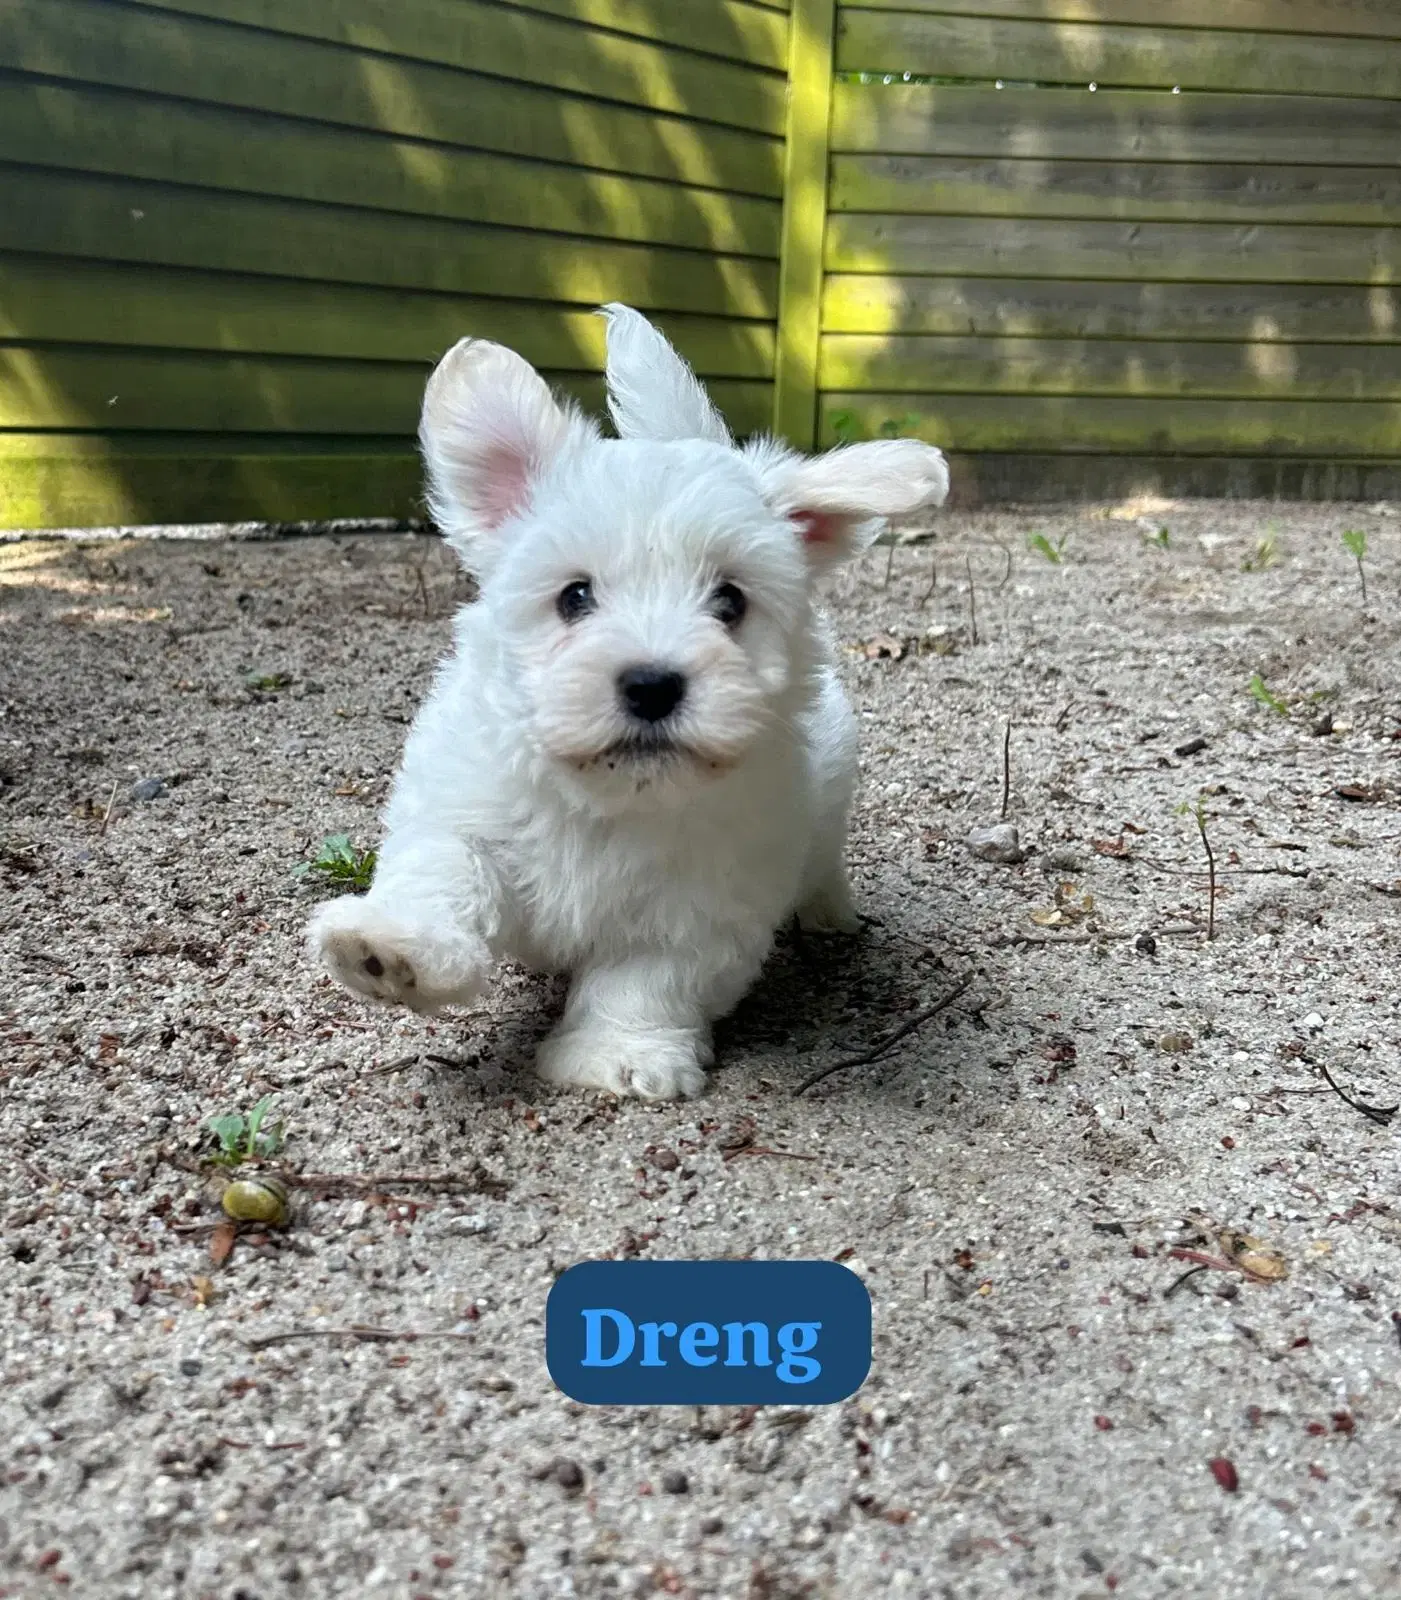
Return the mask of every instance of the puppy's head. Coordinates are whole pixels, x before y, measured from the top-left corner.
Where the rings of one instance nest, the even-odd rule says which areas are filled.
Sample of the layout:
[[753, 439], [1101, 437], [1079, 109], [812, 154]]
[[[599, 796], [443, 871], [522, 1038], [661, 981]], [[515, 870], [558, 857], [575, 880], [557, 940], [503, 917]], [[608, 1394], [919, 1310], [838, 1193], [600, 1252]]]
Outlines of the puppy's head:
[[500, 345], [465, 339], [445, 356], [429, 381], [420, 428], [433, 508], [440, 526], [476, 576], [507, 666], [506, 684], [524, 735], [588, 803], [603, 811], [674, 799], [741, 766], [770, 729], [781, 725], [796, 706], [812, 656], [810, 593], [815, 574], [866, 546], [888, 516], [943, 502], [947, 472], [939, 451], [911, 439], [853, 445], [808, 459], [769, 439], [738, 448], [690, 369], [646, 320], [624, 307], [609, 307], [607, 388], [618, 439], [604, 439], [591, 421], [556, 400], [528, 362]]

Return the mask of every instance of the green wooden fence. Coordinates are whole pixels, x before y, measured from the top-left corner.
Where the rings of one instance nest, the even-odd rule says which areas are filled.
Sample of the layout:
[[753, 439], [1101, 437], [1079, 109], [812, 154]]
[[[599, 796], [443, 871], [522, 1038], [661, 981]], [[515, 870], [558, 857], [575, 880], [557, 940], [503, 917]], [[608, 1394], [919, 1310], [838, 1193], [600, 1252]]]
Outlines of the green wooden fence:
[[845, 0], [836, 7], [828, 198], [815, 364], [823, 440], [883, 428], [918, 433], [953, 451], [964, 494], [993, 498], [1142, 489], [1354, 497], [1397, 493], [1401, 470], [1401, 5], [1362, 0]]
[[1178, 490], [1394, 495], [1401, 477], [1401, 7], [1373, 0], [869, 0], [530, 0], [0, 0], [0, 526], [412, 514], [420, 504], [413, 426], [428, 365], [464, 332], [505, 340], [589, 403], [597, 403], [603, 328], [589, 308], [615, 298], [646, 308], [674, 336], [742, 433], [775, 425], [799, 444], [885, 430], [915, 431], [950, 448], [966, 496], [1101, 493], [1150, 484]]

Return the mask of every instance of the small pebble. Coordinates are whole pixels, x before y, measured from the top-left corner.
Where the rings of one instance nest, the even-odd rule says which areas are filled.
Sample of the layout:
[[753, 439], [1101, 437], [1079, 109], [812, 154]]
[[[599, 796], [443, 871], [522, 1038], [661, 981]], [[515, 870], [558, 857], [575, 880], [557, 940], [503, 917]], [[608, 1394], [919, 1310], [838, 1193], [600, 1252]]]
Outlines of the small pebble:
[[664, 1147], [658, 1149], [652, 1157], [652, 1164], [661, 1171], [675, 1171], [679, 1165], [679, 1157], [676, 1152], [668, 1148]]
[[1319, 1033], [1325, 1028], [1325, 1019], [1318, 1012], [1312, 1012], [1303, 1018], [1299, 1026], [1304, 1030], [1310, 1033]]
[[1041, 860], [1042, 870], [1048, 872], [1065, 872], [1077, 874], [1085, 871], [1085, 862], [1083, 857], [1073, 849], [1066, 847], [1061, 847], [1047, 853]]
[[575, 1494], [581, 1492], [584, 1485], [584, 1473], [579, 1463], [571, 1458], [555, 1458], [551, 1468], [551, 1474], [555, 1482], [568, 1493]]
[[1146, 932], [1139, 935], [1135, 941], [1135, 949], [1141, 954], [1151, 957], [1156, 954], [1157, 946], [1156, 940], [1152, 934]]
[[1191, 1051], [1194, 1047], [1194, 1041], [1191, 1035], [1183, 1032], [1166, 1032], [1160, 1036], [1157, 1042], [1160, 1050], [1169, 1054], [1185, 1053]]
[[1198, 736], [1175, 747], [1174, 754], [1180, 758], [1190, 757], [1208, 748], [1208, 741], [1203, 737]]
[[724, 1530], [724, 1523], [721, 1517], [712, 1515], [703, 1518], [699, 1524], [699, 1531], [702, 1536], [715, 1536]]
[[147, 802], [155, 800], [166, 793], [166, 784], [160, 777], [150, 776], [133, 783], [129, 791], [131, 799], [138, 802]]
[[967, 834], [966, 845], [971, 854], [981, 859], [1013, 865], [1023, 860], [1025, 853], [1021, 848], [1018, 831], [1015, 825], [1008, 823], [1000, 823], [988, 826], [976, 827]]
[[686, 1474], [682, 1471], [673, 1469], [664, 1473], [661, 1481], [664, 1492], [676, 1495], [682, 1495], [689, 1492], [689, 1482]]
[[187, 1357], [180, 1360], [179, 1366], [180, 1371], [183, 1375], [192, 1377], [197, 1376], [202, 1372], [203, 1364], [198, 1358]]

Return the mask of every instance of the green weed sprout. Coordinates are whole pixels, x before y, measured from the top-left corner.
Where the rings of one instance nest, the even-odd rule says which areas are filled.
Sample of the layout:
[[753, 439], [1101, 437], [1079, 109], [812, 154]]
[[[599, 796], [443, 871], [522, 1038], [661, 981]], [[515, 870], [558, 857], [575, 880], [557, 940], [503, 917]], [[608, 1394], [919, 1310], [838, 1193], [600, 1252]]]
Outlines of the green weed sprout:
[[1257, 702], [1278, 714], [1286, 717], [1290, 714], [1287, 701], [1270, 690], [1259, 673], [1252, 674], [1248, 685], [1250, 693]]
[[347, 834], [335, 834], [324, 839], [316, 857], [295, 867], [293, 875], [299, 878], [314, 876], [326, 885], [344, 886], [356, 893], [363, 893], [370, 888], [377, 857], [376, 850], [354, 846]]
[[1362, 604], [1367, 604], [1367, 589], [1364, 562], [1367, 555], [1368, 541], [1366, 532], [1361, 530], [1349, 530], [1342, 533], [1341, 542], [1356, 560], [1361, 588]]
[[209, 1159], [216, 1164], [234, 1168], [246, 1161], [267, 1159], [280, 1151], [285, 1143], [283, 1123], [279, 1122], [264, 1126], [275, 1097], [268, 1095], [259, 1100], [249, 1112], [232, 1114], [208, 1119], [204, 1125], [214, 1137], [219, 1148]]
[[1217, 891], [1215, 859], [1207, 830], [1207, 817], [1204, 794], [1199, 793], [1194, 801], [1183, 801], [1176, 809], [1178, 815], [1189, 815], [1195, 821], [1207, 860], [1208, 874], [1208, 913], [1207, 940], [1214, 940], [1214, 916]]
[[1026, 540], [1027, 548], [1041, 554], [1046, 560], [1055, 565], [1062, 565], [1064, 549], [1069, 535], [1064, 536], [1054, 544], [1043, 534], [1038, 532], [1028, 534]]

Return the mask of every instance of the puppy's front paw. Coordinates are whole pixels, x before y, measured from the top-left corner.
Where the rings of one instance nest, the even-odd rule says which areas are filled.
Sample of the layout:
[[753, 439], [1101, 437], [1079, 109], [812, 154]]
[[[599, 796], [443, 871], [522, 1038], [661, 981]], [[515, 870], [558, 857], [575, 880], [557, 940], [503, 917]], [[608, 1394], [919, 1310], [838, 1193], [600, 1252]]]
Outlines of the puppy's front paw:
[[621, 1031], [587, 1024], [553, 1033], [537, 1049], [536, 1070], [541, 1079], [559, 1086], [599, 1088], [618, 1095], [657, 1101], [696, 1097], [705, 1087], [704, 1063], [710, 1054], [703, 1040], [690, 1030]]
[[365, 899], [349, 896], [322, 905], [311, 920], [307, 939], [312, 954], [339, 982], [362, 996], [382, 1003], [403, 1005], [418, 1012], [433, 1013], [447, 1005], [470, 1004], [482, 993], [488, 974], [490, 956], [483, 945], [459, 933], [417, 930], [388, 916]]
[[838, 883], [814, 893], [796, 909], [799, 928], [803, 933], [852, 935], [861, 931], [862, 923], [845, 883]]

